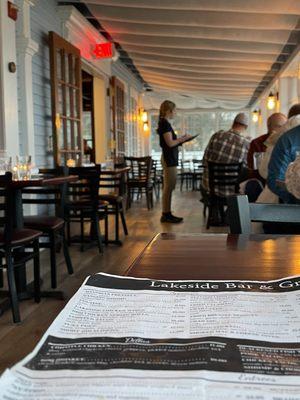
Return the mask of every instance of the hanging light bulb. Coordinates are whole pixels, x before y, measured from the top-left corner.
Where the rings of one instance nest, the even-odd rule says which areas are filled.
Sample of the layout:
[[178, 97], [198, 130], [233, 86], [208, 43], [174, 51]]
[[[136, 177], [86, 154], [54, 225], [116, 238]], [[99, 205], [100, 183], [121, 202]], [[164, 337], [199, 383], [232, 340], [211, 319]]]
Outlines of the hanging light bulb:
[[273, 110], [275, 108], [276, 104], [276, 97], [271, 91], [270, 93], [267, 100], [267, 107], [269, 110]]
[[257, 109], [253, 111], [252, 114], [252, 120], [254, 123], [258, 122], [259, 116], [259, 109], [258, 111]]

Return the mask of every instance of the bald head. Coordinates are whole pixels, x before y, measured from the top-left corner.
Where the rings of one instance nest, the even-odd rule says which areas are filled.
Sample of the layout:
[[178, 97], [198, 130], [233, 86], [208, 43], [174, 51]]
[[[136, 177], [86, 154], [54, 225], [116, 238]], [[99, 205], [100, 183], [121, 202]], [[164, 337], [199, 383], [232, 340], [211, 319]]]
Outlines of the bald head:
[[287, 118], [284, 114], [280, 113], [274, 113], [269, 117], [267, 121], [268, 133], [272, 133], [276, 131], [286, 123], [287, 119]]

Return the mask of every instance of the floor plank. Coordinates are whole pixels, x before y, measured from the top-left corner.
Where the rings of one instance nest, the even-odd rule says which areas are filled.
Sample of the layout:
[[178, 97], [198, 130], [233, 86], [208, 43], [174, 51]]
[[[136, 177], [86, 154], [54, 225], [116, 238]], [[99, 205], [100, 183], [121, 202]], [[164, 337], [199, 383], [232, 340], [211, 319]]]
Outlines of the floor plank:
[[[58, 269], [58, 275], [59, 289], [64, 290], [65, 300], [43, 299], [40, 304], [36, 304], [31, 300], [25, 301], [20, 304], [22, 322], [18, 325], [13, 324], [10, 310], [5, 312], [0, 318], [0, 371], [11, 366], [28, 354], [35, 346], [51, 323], [67, 302], [78, 289], [88, 275], [99, 272], [106, 272], [114, 274], [123, 274], [155, 234], [163, 232], [197, 233], [206, 231], [202, 213], [203, 207], [199, 200], [199, 192], [176, 191], [173, 204], [176, 215], [184, 217], [184, 223], [178, 224], [160, 224], [161, 207], [160, 200], [155, 200], [153, 210], [147, 211], [144, 197], [138, 202], [134, 202], [132, 208], [127, 212], [126, 217], [128, 225], [129, 236], [125, 238], [121, 247], [113, 245], [106, 246], [104, 254], [100, 255], [95, 247], [81, 253], [76, 245], [71, 247], [71, 255], [75, 273], [71, 277], [67, 273], [62, 255], [58, 255], [59, 264]], [[45, 289], [50, 286], [49, 273], [49, 257], [45, 250], [41, 257], [42, 270], [45, 274], [43, 278], [44, 282], [43, 286]], [[214, 233], [218, 232], [222, 233], [227, 231], [227, 228], [211, 228], [209, 232]]]

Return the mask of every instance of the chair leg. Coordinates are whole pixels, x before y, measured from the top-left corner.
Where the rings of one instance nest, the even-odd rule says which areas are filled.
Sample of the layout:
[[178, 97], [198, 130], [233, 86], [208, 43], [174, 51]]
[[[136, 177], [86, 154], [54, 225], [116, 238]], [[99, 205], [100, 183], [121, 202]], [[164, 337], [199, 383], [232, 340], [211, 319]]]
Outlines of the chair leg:
[[80, 218], [80, 243], [81, 243], [80, 247], [80, 251], [83, 252], [84, 250], [84, 220], [82, 212], [81, 211]]
[[18, 298], [16, 288], [13, 263], [11, 251], [12, 250], [8, 250], [6, 255], [7, 273], [8, 284], [13, 315], [13, 319], [14, 323], [16, 323], [20, 322], [20, 315], [18, 302]]
[[118, 242], [119, 240], [119, 206], [120, 205], [116, 204], [115, 209], [115, 241]]
[[128, 235], [128, 231], [126, 222], [125, 217], [123, 210], [122, 208], [120, 211], [120, 214], [123, 227], [124, 233], [126, 235]]
[[67, 242], [70, 247], [71, 245], [71, 234], [70, 221], [68, 220], [66, 224], [67, 224]]
[[54, 289], [57, 287], [56, 268], [56, 234], [55, 232], [51, 232], [49, 235], [50, 247], [50, 255], [51, 275], [51, 288]]
[[3, 287], [4, 285], [3, 272], [2, 265], [3, 267], [2, 257], [1, 255], [0, 258], [0, 287]]
[[146, 189], [146, 193], [147, 207], [149, 211], [151, 208], [150, 192], [147, 187]]
[[62, 236], [63, 249], [65, 261], [66, 263], [68, 272], [70, 275], [73, 274], [74, 270], [73, 269], [72, 262], [70, 256], [67, 242], [65, 236], [64, 227], [61, 232]]
[[40, 287], [40, 260], [39, 247], [39, 243], [38, 239], [34, 242], [33, 246], [33, 250], [35, 255], [34, 258], [34, 298], [35, 302], [39, 303], [41, 298]]
[[108, 221], [108, 211], [106, 206], [105, 211], [105, 217], [104, 221], [105, 225], [105, 243], [107, 246], [108, 242], [108, 232], [109, 228]]
[[126, 209], [129, 209], [131, 206], [131, 189], [129, 188], [127, 192], [127, 200]]
[[209, 229], [210, 227], [210, 221], [212, 214], [212, 207], [210, 204], [208, 207], [208, 214], [206, 226], [206, 229]]
[[92, 222], [94, 225], [96, 236], [97, 243], [98, 245], [99, 253], [103, 253], [103, 247], [101, 235], [101, 232], [99, 224], [99, 219], [97, 213], [94, 214], [97, 214], [93, 217], [93, 221]]

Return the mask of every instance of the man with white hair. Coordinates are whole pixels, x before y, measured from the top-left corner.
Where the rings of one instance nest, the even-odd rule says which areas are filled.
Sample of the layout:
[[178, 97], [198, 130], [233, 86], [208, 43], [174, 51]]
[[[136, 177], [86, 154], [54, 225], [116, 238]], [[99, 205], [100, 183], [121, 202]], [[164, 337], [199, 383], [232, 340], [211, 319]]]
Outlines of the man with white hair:
[[[208, 162], [223, 163], [229, 164], [236, 163], [244, 163], [245, 167], [247, 164], [247, 157], [249, 146], [249, 141], [242, 135], [246, 130], [248, 126], [248, 116], [244, 113], [237, 114], [229, 131], [224, 131], [222, 130], [215, 133], [211, 138], [204, 153], [203, 162], [204, 169], [201, 188], [202, 194], [204, 190], [208, 193], [209, 189], [208, 166]], [[223, 186], [216, 188], [216, 195], [224, 197], [234, 194], [232, 186]]]

